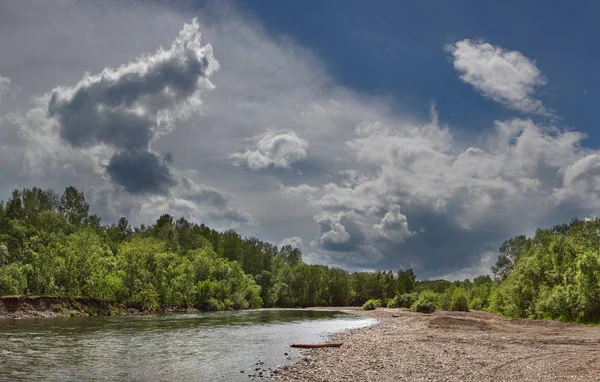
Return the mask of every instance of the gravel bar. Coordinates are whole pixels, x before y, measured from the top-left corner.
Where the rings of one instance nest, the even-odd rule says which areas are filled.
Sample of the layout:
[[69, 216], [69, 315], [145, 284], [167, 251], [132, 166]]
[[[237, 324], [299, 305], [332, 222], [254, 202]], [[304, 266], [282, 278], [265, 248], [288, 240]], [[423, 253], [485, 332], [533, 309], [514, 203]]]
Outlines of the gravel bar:
[[304, 350], [305, 357], [296, 364], [285, 367], [272, 377], [276, 380], [293, 381], [522, 381], [600, 381], [600, 327], [538, 320], [507, 319], [485, 312], [478, 311], [464, 312], [438, 312], [431, 314], [421, 314], [402, 309], [380, 308], [374, 311], [344, 310], [344, 312], [378, 318], [378, 324], [369, 327], [351, 330], [333, 335], [331, 341], [344, 343], [341, 347]]

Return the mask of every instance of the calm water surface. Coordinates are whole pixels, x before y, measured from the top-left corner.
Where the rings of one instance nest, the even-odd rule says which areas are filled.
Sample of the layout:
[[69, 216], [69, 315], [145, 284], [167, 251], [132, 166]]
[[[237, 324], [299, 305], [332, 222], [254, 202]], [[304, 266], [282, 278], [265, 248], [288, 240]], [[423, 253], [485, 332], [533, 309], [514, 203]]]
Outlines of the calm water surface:
[[[130, 317], [92, 317], [33, 320], [0, 321], [0, 380], [61, 380], [82, 381], [93, 380], [174, 381], [249, 381], [248, 375], [258, 373], [255, 368], [267, 369], [297, 361], [302, 353], [288, 346], [293, 343], [310, 343], [323, 341], [330, 332], [371, 325], [376, 320], [324, 310], [266, 310]], [[264, 364], [256, 365], [261, 360]]]

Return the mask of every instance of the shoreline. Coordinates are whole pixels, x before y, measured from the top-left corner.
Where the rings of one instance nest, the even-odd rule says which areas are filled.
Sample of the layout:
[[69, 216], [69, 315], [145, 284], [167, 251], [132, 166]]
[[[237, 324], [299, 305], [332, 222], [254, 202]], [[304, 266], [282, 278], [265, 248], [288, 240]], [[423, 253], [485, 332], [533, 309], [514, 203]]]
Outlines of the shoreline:
[[191, 308], [175, 308], [168, 306], [161, 307], [155, 311], [150, 311], [144, 308], [141, 304], [131, 303], [126, 304], [122, 303], [114, 303], [106, 301], [89, 298], [73, 298], [50, 296], [4, 296], [0, 298], [0, 322], [7, 320], [34, 319], [42, 319], [68, 317], [113, 316], [131, 316], [153, 314], [186, 313], [196, 313], [202, 311]]
[[330, 335], [327, 340], [344, 343], [340, 348], [321, 348], [305, 350], [302, 359], [294, 364], [284, 366], [270, 379], [288, 381], [499, 381], [597, 381], [600, 377], [600, 327], [551, 321], [505, 318], [481, 311], [459, 312], [440, 311], [430, 314], [415, 313], [405, 309], [378, 308], [372, 311], [364, 311], [356, 309], [338, 309], [342, 312], [375, 318], [379, 322], [368, 327], [352, 329]]
[[[206, 313], [211, 311], [190, 307], [186, 308], [167, 306], [162, 306], [155, 310], [151, 311], [145, 308], [140, 303], [118, 303], [90, 298], [46, 296], [30, 296], [20, 295], [18, 296], [0, 296], [0, 322], [8, 320], [60, 318], [75, 317], [116, 316], [132, 316], [160, 314]], [[362, 308], [349, 306], [347, 307], [328, 307], [260, 308], [258, 309], [280, 309], [333, 311], [353, 314]]]

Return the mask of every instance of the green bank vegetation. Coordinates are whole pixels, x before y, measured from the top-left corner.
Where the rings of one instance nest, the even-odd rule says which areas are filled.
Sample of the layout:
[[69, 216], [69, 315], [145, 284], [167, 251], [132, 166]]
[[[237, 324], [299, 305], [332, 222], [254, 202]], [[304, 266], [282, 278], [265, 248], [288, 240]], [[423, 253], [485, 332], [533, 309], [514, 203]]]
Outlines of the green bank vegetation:
[[600, 219], [578, 220], [549, 229], [539, 229], [531, 239], [521, 235], [506, 241], [500, 249], [500, 255], [493, 269], [494, 279], [487, 275], [461, 281], [433, 280], [418, 280], [412, 270], [361, 272], [351, 273], [339, 268], [304, 264], [300, 250], [290, 246], [278, 247], [251, 237], [242, 237], [234, 231], [218, 232], [204, 225], [163, 214], [153, 225], [132, 227], [123, 216], [117, 224], [102, 225], [98, 216], [89, 214], [89, 207], [82, 192], [68, 186], [62, 195], [38, 188], [15, 190], [6, 202], [0, 202], [0, 295], [38, 295], [91, 298], [113, 302], [136, 303], [151, 311], [164, 307], [192, 307], [205, 310], [218, 310], [269, 307], [341, 306], [350, 305], [373, 309], [379, 306], [402, 307], [425, 313], [437, 310], [487, 310], [507, 316], [586, 322], [600, 322]]

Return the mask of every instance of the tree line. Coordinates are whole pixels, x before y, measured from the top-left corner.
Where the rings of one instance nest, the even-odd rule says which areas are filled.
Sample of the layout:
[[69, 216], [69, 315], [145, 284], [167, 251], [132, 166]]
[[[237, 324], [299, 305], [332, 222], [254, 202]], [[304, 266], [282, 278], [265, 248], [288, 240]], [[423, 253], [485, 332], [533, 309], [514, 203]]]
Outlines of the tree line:
[[205, 310], [218, 310], [266, 307], [289, 307], [362, 305], [367, 309], [379, 306], [404, 307], [423, 312], [437, 310], [486, 310], [511, 317], [547, 318], [569, 321], [594, 322], [600, 321], [600, 219], [575, 220], [549, 229], [539, 229], [533, 238], [518, 236], [507, 241], [500, 247], [498, 260], [492, 269], [494, 279], [488, 275], [452, 282], [445, 280], [418, 280], [412, 269], [350, 273], [342, 268], [304, 264], [300, 250], [289, 246], [279, 247], [252, 237], [242, 237], [234, 231], [218, 232], [203, 224], [195, 224], [183, 218], [175, 219], [167, 214], [160, 216], [154, 224], [132, 227], [124, 216], [115, 224], [105, 225], [97, 215], [90, 214], [84, 193], [68, 186], [62, 194], [35, 188], [15, 190], [7, 201], [0, 202], [0, 295], [41, 295], [93, 298], [112, 302], [135, 303], [151, 311], [164, 307], [192, 307]]
[[412, 270], [349, 273], [341, 268], [304, 264], [300, 250], [289, 246], [279, 247], [252, 237], [242, 237], [234, 231], [218, 232], [203, 224], [195, 224], [183, 218], [175, 219], [167, 214], [160, 216], [153, 225], [134, 227], [123, 216], [116, 224], [103, 225], [99, 217], [90, 213], [84, 194], [73, 187], [67, 187], [62, 194], [35, 188], [15, 190], [6, 202], [0, 202], [0, 295], [46, 295], [68, 297], [85, 297], [117, 302], [137, 303], [150, 310], [166, 306], [216, 310], [267, 307], [291, 307], [361, 305], [370, 298], [392, 299], [396, 294], [412, 292], [418, 283]]

